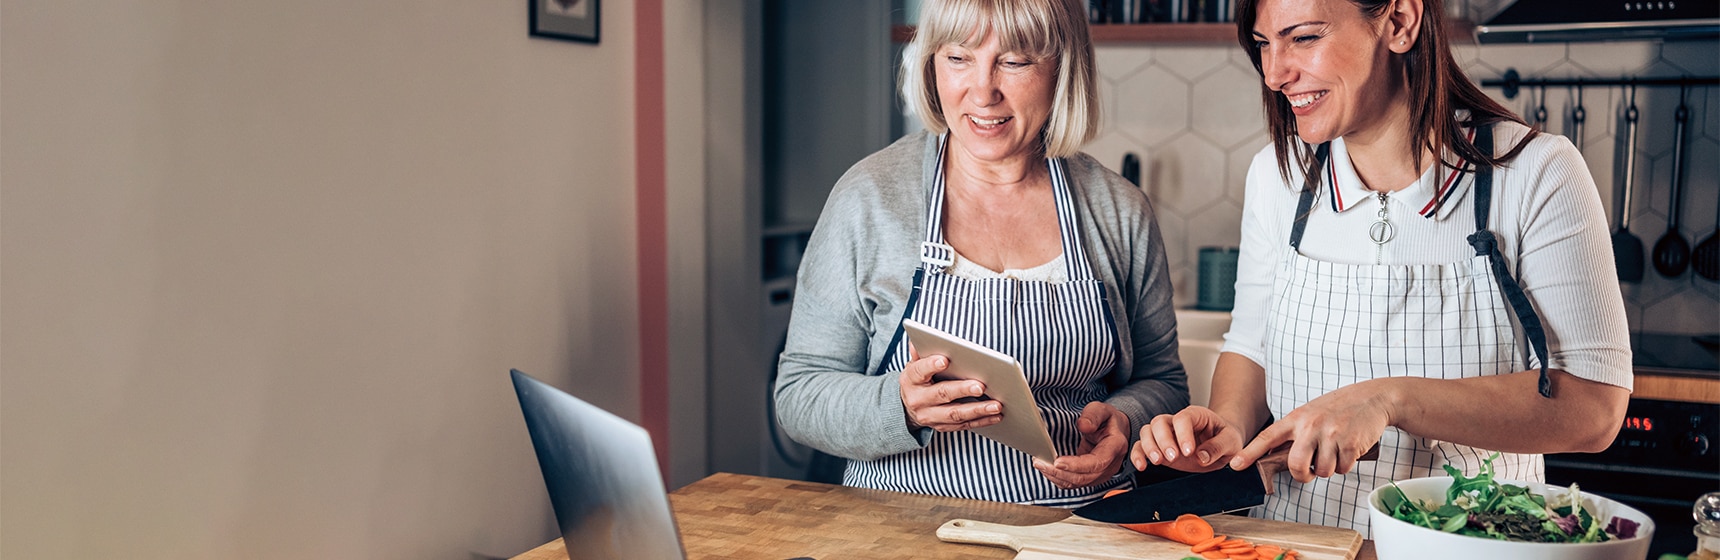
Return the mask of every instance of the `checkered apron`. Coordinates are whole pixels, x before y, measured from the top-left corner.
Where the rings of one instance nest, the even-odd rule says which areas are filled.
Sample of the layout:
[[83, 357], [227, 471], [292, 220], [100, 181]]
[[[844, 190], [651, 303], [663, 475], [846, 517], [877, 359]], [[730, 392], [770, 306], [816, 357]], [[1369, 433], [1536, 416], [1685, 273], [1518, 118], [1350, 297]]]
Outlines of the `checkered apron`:
[[[1353, 383], [1396, 375], [1452, 379], [1509, 373], [1527, 369], [1511, 320], [1516, 312], [1541, 366], [1541, 394], [1551, 395], [1545, 372], [1545, 339], [1537, 316], [1508, 272], [1486, 223], [1491, 202], [1492, 167], [1481, 165], [1476, 168], [1475, 198], [1477, 233], [1468, 238], [1478, 254], [1468, 260], [1436, 265], [1349, 265], [1317, 261], [1299, 254], [1300, 242], [1320, 174], [1312, 171], [1304, 188], [1290, 242], [1293, 248], [1274, 279], [1275, 296], [1268, 322], [1265, 372], [1268, 407], [1277, 419], [1315, 398]], [[1423, 438], [1388, 426], [1382, 437], [1380, 459], [1358, 463], [1350, 473], [1298, 484], [1286, 473], [1279, 475], [1260, 517], [1353, 529], [1369, 536], [1368, 493], [1391, 480], [1445, 474], [1441, 466], [1450, 465], [1469, 475], [1476, 475], [1491, 451]], [[1544, 481], [1542, 455], [1504, 453], [1492, 463], [1498, 477], [1529, 481]], [[1477, 134], [1476, 147], [1491, 154], [1492, 137], [1490, 125]], [[1329, 147], [1317, 149], [1315, 170], [1322, 168]]]
[[[904, 316], [1016, 358], [1020, 363], [1059, 455], [1075, 455], [1081, 438], [1075, 423], [1084, 407], [1109, 395], [1103, 379], [1117, 364], [1118, 343], [1103, 283], [1094, 277], [1082, 244], [1063, 160], [1049, 159], [1049, 164], [1069, 281], [1057, 284], [1002, 278], [971, 280], [946, 274], [955, 254], [943, 237], [944, 174], [939, 164], [928, 200], [922, 258]], [[1074, 507], [1095, 501], [1107, 490], [1132, 485], [1126, 473], [1086, 488], [1060, 489], [1031, 467], [1031, 456], [969, 431], [933, 432], [927, 445], [912, 451], [871, 461], [850, 461], [843, 476], [844, 485], [926, 494], [1059, 507]], [[909, 352], [899, 325], [876, 375], [903, 370], [909, 361]], [[946, 138], [940, 141], [938, 160], [943, 162]]]

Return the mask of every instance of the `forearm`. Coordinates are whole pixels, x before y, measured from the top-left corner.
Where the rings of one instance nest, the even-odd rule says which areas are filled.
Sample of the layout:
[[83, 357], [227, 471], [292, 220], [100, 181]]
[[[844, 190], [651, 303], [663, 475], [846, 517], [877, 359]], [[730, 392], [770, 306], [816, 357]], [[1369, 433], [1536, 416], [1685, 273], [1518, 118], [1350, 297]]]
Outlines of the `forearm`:
[[1604, 449], [1612, 442], [1621, 425], [1630, 392], [1624, 388], [1579, 378], [1560, 370], [1547, 371], [1553, 386], [1553, 398], [1544, 398], [1537, 393], [1538, 369], [1513, 373], [1451, 380], [1419, 377], [1393, 377], [1363, 382], [1376, 385], [1387, 401], [1390, 425], [1418, 436], [1496, 451], [1525, 453], [1596, 452]]
[[1263, 367], [1248, 358], [1236, 353], [1223, 352], [1217, 361], [1213, 375], [1208, 408], [1219, 414], [1232, 426], [1241, 431], [1244, 442], [1252, 440], [1271, 415], [1266, 403], [1265, 386], [1265, 373]]
[[921, 444], [905, 418], [896, 373], [878, 376], [869, 376], [856, 373], [800, 371], [785, 368], [775, 388], [777, 422], [795, 440], [825, 452], [850, 459], [869, 460], [917, 449]]

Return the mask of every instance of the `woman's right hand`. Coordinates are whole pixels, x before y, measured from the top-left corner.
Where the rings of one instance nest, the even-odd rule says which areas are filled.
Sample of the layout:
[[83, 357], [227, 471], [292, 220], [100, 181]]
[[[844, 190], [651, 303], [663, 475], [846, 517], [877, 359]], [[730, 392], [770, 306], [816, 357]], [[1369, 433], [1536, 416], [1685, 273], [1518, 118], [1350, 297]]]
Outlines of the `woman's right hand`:
[[900, 391], [909, 429], [930, 428], [943, 433], [993, 425], [1002, 420], [1000, 403], [994, 400], [975, 400], [984, 395], [985, 385], [976, 379], [935, 381], [934, 376], [948, 368], [948, 357], [937, 355], [921, 358], [910, 344], [911, 361], [899, 376]]
[[1217, 413], [1205, 407], [1190, 406], [1173, 415], [1163, 413], [1154, 418], [1149, 425], [1142, 427], [1139, 439], [1131, 450], [1130, 459], [1138, 470], [1145, 470], [1149, 464], [1168, 466], [1186, 472], [1208, 472], [1227, 465], [1231, 457], [1242, 450], [1246, 442], [1242, 432]]

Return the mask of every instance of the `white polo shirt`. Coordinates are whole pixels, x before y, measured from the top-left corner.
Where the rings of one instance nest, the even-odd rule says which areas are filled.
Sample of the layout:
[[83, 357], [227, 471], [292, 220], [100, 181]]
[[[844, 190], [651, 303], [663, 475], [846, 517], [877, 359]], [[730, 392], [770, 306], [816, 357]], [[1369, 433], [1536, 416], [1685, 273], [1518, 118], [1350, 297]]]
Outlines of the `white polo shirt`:
[[[1540, 134], [1508, 165], [1495, 169], [1490, 224], [1509, 267], [1541, 318], [1548, 338], [1549, 366], [1586, 379], [1632, 388], [1631, 353], [1627, 321], [1611, 249], [1610, 232], [1595, 184], [1578, 150], [1563, 136]], [[1435, 265], [1467, 260], [1476, 254], [1465, 238], [1475, 231], [1473, 189], [1474, 177], [1428, 161], [1429, 169], [1410, 187], [1388, 194], [1385, 206], [1396, 233], [1392, 240], [1377, 246], [1369, 236], [1381, 205], [1378, 195], [1359, 180], [1341, 138], [1332, 142], [1328, 166], [1306, 226], [1300, 250], [1311, 259], [1346, 264]], [[1270, 144], [1256, 154], [1247, 176], [1234, 309], [1223, 351], [1237, 353], [1264, 366], [1267, 321], [1275, 278], [1284, 263], [1304, 174], [1294, 164], [1288, 184], [1281, 176]], [[1494, 126], [1496, 152], [1503, 153], [1518, 142], [1530, 129], [1517, 123], [1501, 122]], [[1518, 330], [1519, 345], [1528, 364], [1529, 347]]]

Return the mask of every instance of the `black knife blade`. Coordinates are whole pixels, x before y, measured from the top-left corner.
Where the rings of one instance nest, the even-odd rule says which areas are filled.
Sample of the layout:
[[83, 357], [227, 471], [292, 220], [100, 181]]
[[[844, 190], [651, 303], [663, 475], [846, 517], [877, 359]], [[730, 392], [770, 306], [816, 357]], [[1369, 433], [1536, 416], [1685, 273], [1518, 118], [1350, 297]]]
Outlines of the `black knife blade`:
[[[1074, 515], [1105, 523], [1146, 523], [1172, 520], [1181, 514], [1210, 515], [1263, 505], [1274, 476], [1285, 468], [1288, 449], [1287, 445], [1264, 456], [1245, 469], [1238, 471], [1225, 467], [1210, 472], [1194, 474], [1137, 488], [1073, 510]], [[1380, 447], [1376, 444], [1357, 460], [1373, 460], [1378, 458]]]
[[1215, 471], [1190, 475], [1134, 489], [1074, 510], [1075, 515], [1092, 520], [1107, 523], [1145, 523], [1171, 520], [1182, 514], [1208, 515], [1246, 508], [1264, 504], [1266, 494], [1258, 465], [1252, 465], [1238, 472], [1225, 466]]

